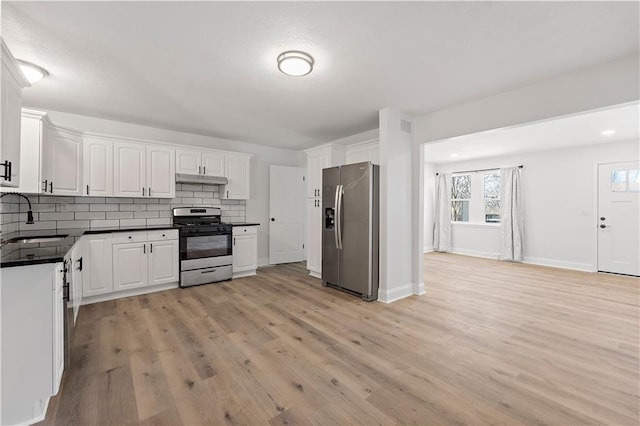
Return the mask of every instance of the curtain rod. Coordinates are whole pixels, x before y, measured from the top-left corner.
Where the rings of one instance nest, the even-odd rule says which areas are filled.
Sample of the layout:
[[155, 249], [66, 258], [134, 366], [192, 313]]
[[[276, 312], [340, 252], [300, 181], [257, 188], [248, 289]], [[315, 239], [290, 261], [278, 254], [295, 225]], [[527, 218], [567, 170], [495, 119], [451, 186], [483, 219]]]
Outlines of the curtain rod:
[[[479, 172], [484, 171], [499, 170], [499, 168], [489, 168], [485, 169], [469, 170], [464, 171], [460, 171], [452, 172], [457, 174], [460, 173], [464, 173]], [[516, 166], [519, 168], [523, 168], [525, 166], [521, 165]], [[440, 175], [438, 174], [440, 173], [436, 173], [436, 176]]]

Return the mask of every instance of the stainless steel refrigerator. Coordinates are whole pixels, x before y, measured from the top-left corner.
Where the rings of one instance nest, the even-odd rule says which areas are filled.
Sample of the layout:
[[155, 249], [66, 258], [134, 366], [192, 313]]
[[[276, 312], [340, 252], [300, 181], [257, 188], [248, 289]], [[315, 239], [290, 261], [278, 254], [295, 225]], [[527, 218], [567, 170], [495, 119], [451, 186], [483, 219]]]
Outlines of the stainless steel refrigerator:
[[323, 169], [322, 192], [322, 283], [360, 296], [367, 301], [377, 300], [378, 295], [379, 263], [379, 166], [366, 162]]

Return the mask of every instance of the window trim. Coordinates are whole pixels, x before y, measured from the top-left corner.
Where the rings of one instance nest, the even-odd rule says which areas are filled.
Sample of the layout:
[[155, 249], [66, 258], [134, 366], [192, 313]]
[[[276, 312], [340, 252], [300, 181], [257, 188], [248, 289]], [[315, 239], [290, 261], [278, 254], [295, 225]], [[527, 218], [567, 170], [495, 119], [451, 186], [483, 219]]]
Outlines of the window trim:
[[[471, 180], [470, 186], [471, 190], [471, 198], [455, 198], [451, 197], [451, 224], [473, 227], [484, 227], [495, 228], [500, 226], [502, 217], [499, 222], [486, 222], [485, 200], [495, 198], [485, 198], [484, 176], [488, 174], [496, 174], [500, 177], [500, 168], [493, 168], [491, 169], [485, 169], [477, 171], [451, 172], [451, 186], [453, 189], [453, 178], [459, 176], [470, 176]], [[465, 221], [459, 221], [453, 220], [453, 212], [452, 207], [454, 201], [467, 201], [469, 206], [469, 220]], [[499, 192], [498, 194], [497, 200], [501, 200]]]

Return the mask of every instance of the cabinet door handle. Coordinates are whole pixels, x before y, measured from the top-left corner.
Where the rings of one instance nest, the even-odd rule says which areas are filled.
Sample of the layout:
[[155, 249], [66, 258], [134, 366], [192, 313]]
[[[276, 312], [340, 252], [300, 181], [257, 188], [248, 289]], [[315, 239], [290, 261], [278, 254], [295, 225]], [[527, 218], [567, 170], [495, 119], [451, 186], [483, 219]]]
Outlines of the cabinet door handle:
[[142, 190], [142, 195], [144, 198], [145, 194], [145, 189], [147, 188], [143, 187]]
[[78, 271], [82, 271], [83, 267], [83, 259], [82, 257], [80, 258], [75, 262], [78, 262], [78, 267], [76, 268]]
[[229, 196], [229, 192], [227, 189], [226, 193], [226, 197], [228, 200]]
[[151, 194], [151, 187], [149, 187], [148, 190], [148, 195], [150, 198]]
[[89, 195], [89, 185], [86, 185], [86, 194]]
[[206, 166], [203, 166], [203, 174], [206, 174]]
[[5, 160], [4, 162], [0, 164], [0, 166], [4, 166], [4, 174], [1, 176], [4, 180], [11, 181], [11, 173], [12, 163], [11, 161]]
[[198, 174], [202, 174], [201, 168], [203, 167], [199, 166], [198, 167]]
[[146, 244], [143, 244], [143, 253], [146, 254]]
[[234, 236], [233, 240], [233, 244], [235, 247], [236, 243], [236, 239]]
[[153, 245], [154, 244], [150, 243], [150, 253], [153, 253]]
[[53, 193], [53, 183], [52, 181], [49, 183], [50, 187], [50, 193]]
[[42, 190], [42, 191], [46, 193], [47, 191], [48, 181], [46, 178], [43, 182], [44, 186]]

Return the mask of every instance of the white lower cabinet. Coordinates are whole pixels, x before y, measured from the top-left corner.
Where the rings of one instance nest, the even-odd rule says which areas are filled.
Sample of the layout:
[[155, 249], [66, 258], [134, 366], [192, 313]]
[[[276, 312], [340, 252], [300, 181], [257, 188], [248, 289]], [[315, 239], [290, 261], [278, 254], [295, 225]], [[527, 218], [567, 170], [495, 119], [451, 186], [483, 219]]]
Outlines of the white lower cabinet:
[[322, 264], [322, 228], [321, 224], [322, 220], [322, 210], [321, 206], [322, 202], [322, 198], [311, 198], [307, 200], [307, 268], [312, 276], [319, 278], [321, 278]]
[[168, 240], [164, 241], [150, 241], [149, 246], [148, 285], [157, 285], [179, 281], [179, 269], [177, 260], [179, 256], [179, 249], [178, 240]]
[[52, 394], [55, 395], [58, 393], [60, 386], [64, 369], [64, 304], [63, 296], [64, 296], [63, 286], [64, 274], [63, 270], [64, 266], [63, 263], [55, 263], [55, 283], [53, 291], [53, 356], [53, 379]]
[[111, 234], [97, 234], [95, 235], [89, 235], [84, 237], [85, 263], [83, 274], [83, 297], [90, 297], [113, 292], [112, 267], [112, 245]]
[[257, 267], [257, 230], [256, 226], [248, 226], [244, 227], [233, 227], [233, 278], [255, 275]]
[[142, 243], [113, 244], [113, 287], [114, 291], [120, 291], [135, 288], [143, 287], [147, 285], [147, 277], [148, 259], [146, 253], [146, 242]]
[[179, 251], [178, 230], [169, 230], [121, 232], [88, 235], [83, 237], [85, 256], [83, 292], [83, 303], [91, 303], [155, 291], [177, 286], [179, 279]]

